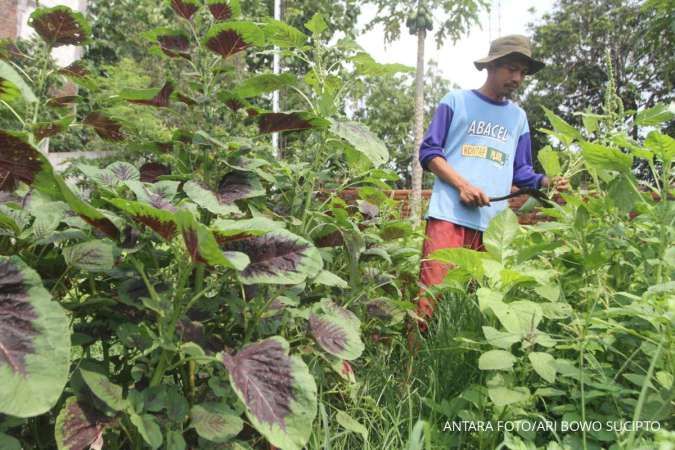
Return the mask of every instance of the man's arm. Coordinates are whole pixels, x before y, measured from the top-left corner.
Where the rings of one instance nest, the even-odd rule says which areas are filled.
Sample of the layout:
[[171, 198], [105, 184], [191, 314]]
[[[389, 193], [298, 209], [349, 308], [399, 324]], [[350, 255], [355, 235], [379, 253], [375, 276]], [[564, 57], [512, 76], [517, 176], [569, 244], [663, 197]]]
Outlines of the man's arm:
[[536, 173], [533, 168], [532, 161], [531, 142], [530, 133], [526, 132], [520, 136], [515, 153], [513, 176], [513, 184], [519, 187], [527, 187], [537, 189], [548, 186], [549, 182], [548, 178], [541, 174]]
[[437, 109], [430, 125], [419, 149], [419, 161], [423, 168], [432, 172], [443, 181], [456, 188], [460, 194], [460, 200], [467, 205], [472, 206], [482, 206], [489, 205], [489, 200], [486, 194], [481, 190], [471, 185], [452, 168], [447, 162], [444, 154], [447, 135], [453, 116], [453, 112], [449, 105], [441, 103]]
[[480, 189], [472, 185], [467, 181], [442, 157], [434, 157], [428, 164], [429, 169], [438, 177], [443, 181], [457, 189], [459, 191], [460, 201], [468, 206], [487, 206], [490, 204], [488, 196]]
[[447, 135], [453, 116], [453, 111], [450, 106], [444, 103], [440, 103], [435, 112], [431, 122], [420, 146], [419, 153], [419, 161], [423, 169], [430, 170], [428, 166], [429, 161], [437, 157], [445, 158], [444, 154]]

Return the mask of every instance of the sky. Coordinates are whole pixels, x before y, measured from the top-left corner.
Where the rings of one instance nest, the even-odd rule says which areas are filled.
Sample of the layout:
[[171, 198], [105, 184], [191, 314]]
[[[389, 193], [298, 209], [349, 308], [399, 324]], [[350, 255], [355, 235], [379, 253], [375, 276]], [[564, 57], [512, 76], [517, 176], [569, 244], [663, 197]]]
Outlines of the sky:
[[[526, 24], [537, 21], [542, 15], [552, 9], [555, 0], [492, 0], [492, 11], [482, 13], [479, 22], [482, 27], [474, 26], [466, 37], [454, 44], [448, 42], [438, 50], [433, 37], [426, 37], [425, 60], [434, 59], [437, 63], [443, 77], [464, 89], [479, 88], [485, 80], [485, 71], [478, 72], [473, 65], [473, 61], [487, 55], [490, 40], [507, 34], [520, 34], [529, 35]], [[404, 26], [401, 40], [385, 45], [383, 29], [379, 27], [357, 38], [357, 42], [380, 63], [400, 63], [415, 67], [416, 61], [417, 40], [415, 36], [410, 35]], [[361, 7], [362, 11], [358, 26], [361, 30], [375, 15], [378, 9], [370, 4]], [[533, 15], [528, 10], [532, 7], [536, 8]], [[501, 14], [501, 20], [497, 19]]]

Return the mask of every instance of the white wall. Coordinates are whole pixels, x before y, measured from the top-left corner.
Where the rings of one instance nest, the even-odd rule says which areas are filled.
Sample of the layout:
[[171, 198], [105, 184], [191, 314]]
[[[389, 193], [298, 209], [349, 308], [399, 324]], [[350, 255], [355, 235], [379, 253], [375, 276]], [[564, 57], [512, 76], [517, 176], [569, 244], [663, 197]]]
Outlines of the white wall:
[[[19, 37], [24, 38], [28, 38], [34, 35], [34, 31], [27, 23], [29, 18], [35, 7], [35, 0], [18, 0], [18, 4], [17, 19], [19, 23], [17, 28]], [[78, 59], [82, 56], [82, 48], [74, 46], [62, 46], [53, 50], [52, 54], [60, 66], [66, 66]], [[59, 5], [64, 5], [81, 12], [86, 11], [87, 0], [41, 0], [40, 5], [44, 7], [51, 7]]]

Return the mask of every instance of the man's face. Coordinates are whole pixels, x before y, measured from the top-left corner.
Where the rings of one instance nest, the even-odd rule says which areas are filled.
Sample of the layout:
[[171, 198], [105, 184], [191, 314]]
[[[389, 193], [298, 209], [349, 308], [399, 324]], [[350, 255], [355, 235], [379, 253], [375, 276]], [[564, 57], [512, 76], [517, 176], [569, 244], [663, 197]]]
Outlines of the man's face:
[[516, 58], [509, 58], [498, 62], [490, 68], [490, 81], [495, 92], [501, 97], [510, 98], [517, 89], [519, 88], [528, 72], [528, 66], [527, 62]]

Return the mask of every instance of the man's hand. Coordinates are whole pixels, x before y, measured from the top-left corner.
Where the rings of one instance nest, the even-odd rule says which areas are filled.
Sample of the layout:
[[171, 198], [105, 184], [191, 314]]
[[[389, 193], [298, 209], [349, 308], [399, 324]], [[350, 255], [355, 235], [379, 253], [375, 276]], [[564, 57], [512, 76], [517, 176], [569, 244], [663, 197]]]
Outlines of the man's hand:
[[490, 205], [489, 198], [482, 190], [476, 187], [469, 184], [458, 187], [460, 197], [460, 201], [467, 206], [477, 207], [488, 206]]
[[542, 186], [547, 188], [553, 186], [555, 190], [561, 192], [568, 191], [570, 188], [569, 180], [564, 177], [556, 176], [551, 179], [545, 176], [542, 180]]

